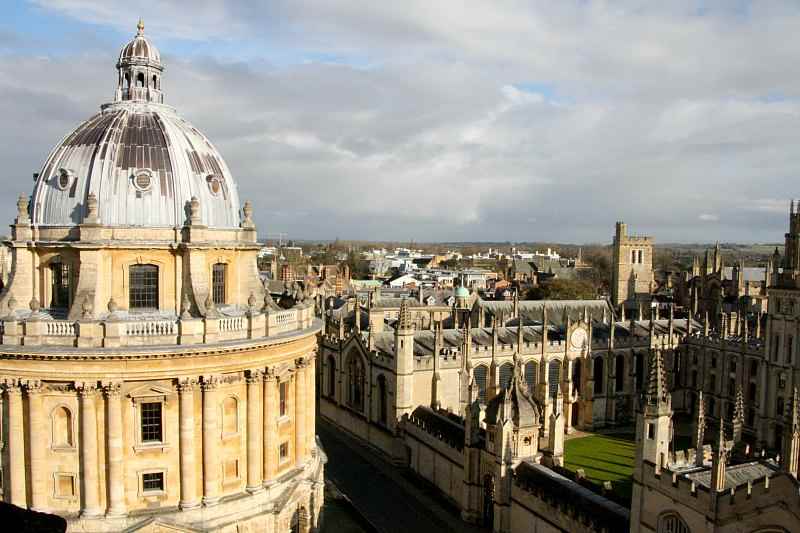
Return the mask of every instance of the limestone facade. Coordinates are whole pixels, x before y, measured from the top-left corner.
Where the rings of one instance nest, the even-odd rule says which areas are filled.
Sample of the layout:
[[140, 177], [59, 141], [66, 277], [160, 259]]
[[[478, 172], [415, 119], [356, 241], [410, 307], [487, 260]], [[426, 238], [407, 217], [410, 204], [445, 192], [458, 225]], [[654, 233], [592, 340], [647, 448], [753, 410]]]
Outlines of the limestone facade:
[[[115, 116], [108, 123], [89, 120], [52, 152], [35, 186], [36, 205], [21, 195], [10, 241], [12, 264], [8, 283], [0, 296], [3, 311], [0, 344], [2, 497], [6, 502], [67, 517], [69, 531], [310, 531], [316, 528], [322, 501], [324, 456], [316, 444], [314, 381], [319, 324], [311, 298], [298, 298], [280, 308], [263, 289], [255, 262], [259, 246], [249, 201], [240, 211], [235, 184], [219, 154], [207, 143], [204, 154], [187, 152], [166, 125], [161, 133], [167, 152], [148, 163], [136, 154], [153, 153], [154, 134], [141, 131], [149, 119], [163, 111], [160, 56], [140, 30], [120, 56], [117, 101], [100, 114]], [[74, 224], [58, 208], [77, 201]], [[113, 195], [113, 207], [99, 205], [98, 196]], [[92, 153], [92, 160], [70, 158], [75, 151]], [[133, 146], [132, 159], [123, 165], [123, 152]], [[129, 86], [144, 71], [143, 87]], [[188, 196], [204, 187], [208, 195]], [[179, 223], [170, 225], [180, 207]]]
[[651, 294], [654, 288], [653, 259], [653, 251], [654, 239], [648, 236], [628, 235], [627, 224], [617, 221], [612, 247], [613, 256], [612, 261], [612, 269], [611, 300], [616, 309], [620, 306], [637, 307], [642, 303], [649, 304]]

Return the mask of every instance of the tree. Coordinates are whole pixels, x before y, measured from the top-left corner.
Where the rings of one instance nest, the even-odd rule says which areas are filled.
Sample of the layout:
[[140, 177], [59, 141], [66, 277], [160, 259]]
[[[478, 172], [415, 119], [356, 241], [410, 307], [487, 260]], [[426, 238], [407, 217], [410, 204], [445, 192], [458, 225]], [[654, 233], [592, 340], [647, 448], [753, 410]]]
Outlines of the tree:
[[571, 300], [594, 299], [597, 293], [592, 283], [584, 280], [553, 279], [530, 290], [527, 295], [527, 299], [534, 300]]

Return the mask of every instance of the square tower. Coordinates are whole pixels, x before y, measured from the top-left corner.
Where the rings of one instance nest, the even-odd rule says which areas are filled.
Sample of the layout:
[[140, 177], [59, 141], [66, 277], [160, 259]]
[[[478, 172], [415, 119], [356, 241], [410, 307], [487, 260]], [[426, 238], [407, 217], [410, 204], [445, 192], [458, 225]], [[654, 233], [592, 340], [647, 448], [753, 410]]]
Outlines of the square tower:
[[627, 302], [631, 305], [642, 300], [649, 302], [654, 279], [653, 266], [653, 238], [649, 236], [627, 235], [627, 225], [623, 222], [617, 222], [615, 234], [613, 240], [613, 266], [611, 292], [612, 299], [615, 309]]

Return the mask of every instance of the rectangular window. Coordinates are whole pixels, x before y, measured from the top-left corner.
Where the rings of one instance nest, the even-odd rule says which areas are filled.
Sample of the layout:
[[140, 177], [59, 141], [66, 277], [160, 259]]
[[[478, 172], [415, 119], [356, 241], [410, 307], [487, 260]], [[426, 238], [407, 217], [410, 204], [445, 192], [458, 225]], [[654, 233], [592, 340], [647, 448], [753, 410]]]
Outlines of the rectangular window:
[[141, 310], [158, 309], [159, 305], [158, 267], [154, 265], [132, 265], [129, 270], [129, 308], [133, 310], [137, 309]]
[[164, 490], [164, 472], [157, 472], [155, 473], [146, 473], [142, 474], [142, 488], [143, 492], [160, 492]]
[[637, 257], [636, 250], [632, 250], [631, 253], [631, 263], [636, 263]]
[[225, 283], [226, 281], [226, 271], [227, 265], [222, 263], [213, 264], [212, 275], [212, 284], [213, 300], [215, 304], [222, 304], [226, 303]]
[[774, 347], [773, 360], [776, 361], [778, 360], [780, 337], [777, 335], [775, 335], [774, 340]]
[[788, 335], [787, 340], [787, 351], [785, 359], [786, 359], [786, 363], [792, 363], [793, 357], [793, 337], [792, 335]]
[[162, 442], [162, 402], [149, 402], [141, 404], [141, 439], [143, 443], [154, 442]]
[[288, 382], [281, 382], [279, 385], [279, 416], [287, 416], [287, 396]]
[[70, 290], [70, 268], [67, 263], [57, 262], [51, 265], [52, 287], [52, 292], [51, 307], [58, 309], [69, 308]]
[[63, 474], [57, 474], [56, 479], [56, 497], [61, 498], [71, 498], [75, 496], [75, 479], [73, 475]]
[[284, 461], [288, 459], [289, 451], [289, 447], [288, 442], [285, 442], [280, 444], [279, 451], [279, 456], [281, 461]]

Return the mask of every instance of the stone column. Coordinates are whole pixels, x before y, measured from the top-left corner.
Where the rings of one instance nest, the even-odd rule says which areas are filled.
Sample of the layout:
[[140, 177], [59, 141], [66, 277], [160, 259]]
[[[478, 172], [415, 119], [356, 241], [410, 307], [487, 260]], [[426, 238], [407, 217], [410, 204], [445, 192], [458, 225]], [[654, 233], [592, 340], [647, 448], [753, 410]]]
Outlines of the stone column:
[[5, 386], [8, 399], [8, 451], [10, 471], [10, 497], [11, 503], [23, 508], [27, 507], [26, 496], [26, 473], [23, 413], [21, 389], [19, 383], [15, 380], [7, 380]]
[[219, 402], [217, 397], [218, 376], [205, 376], [203, 382], [203, 469], [204, 491], [203, 501], [204, 505], [209, 506], [217, 504], [219, 500], [221, 463], [219, 453], [220, 431], [218, 419]]
[[31, 509], [38, 511], [44, 511], [47, 506], [46, 476], [47, 472], [45, 453], [48, 442], [45, 438], [47, 434], [44, 423], [44, 419], [41, 381], [31, 380], [26, 383], [26, 389], [28, 401], [28, 427], [29, 453], [31, 497]]
[[102, 512], [100, 508], [99, 495], [98, 453], [96, 407], [96, 399], [97, 391], [95, 383], [76, 383], [76, 387], [79, 391], [81, 403], [81, 454], [83, 489], [83, 503], [81, 515], [87, 517], [101, 516]]
[[180, 419], [179, 429], [180, 477], [180, 500], [179, 504], [181, 509], [189, 509], [197, 507], [200, 503], [197, 492], [195, 436], [194, 411], [194, 397], [197, 381], [192, 378], [183, 378], [178, 382]]
[[122, 408], [121, 401], [121, 382], [113, 382], [104, 384], [104, 389], [107, 405], [107, 434], [106, 432], [108, 454], [107, 461], [108, 474], [107, 481], [107, 487], [109, 499], [107, 514], [111, 516], [124, 516], [126, 512], [123, 440]]
[[301, 466], [305, 463], [307, 442], [306, 429], [306, 388], [307, 380], [306, 376], [307, 366], [307, 359], [301, 358], [296, 360], [295, 385], [295, 419], [294, 423], [295, 437], [295, 462], [297, 466]]
[[262, 455], [264, 446], [262, 441], [263, 437], [262, 391], [263, 385], [262, 370], [250, 370], [247, 379], [247, 490], [253, 494], [262, 490], [263, 474]]
[[306, 372], [307, 378], [307, 400], [306, 419], [307, 441], [306, 450], [308, 455], [313, 453], [316, 448], [316, 434], [315, 427], [316, 405], [317, 390], [316, 389], [316, 371], [315, 358], [312, 354], [308, 361], [308, 368]]
[[278, 414], [277, 397], [277, 387], [278, 381], [277, 376], [269, 370], [264, 374], [264, 408], [263, 412], [264, 430], [263, 454], [264, 470], [264, 480], [269, 485], [274, 479], [277, 466], [277, 452], [278, 448], [277, 425]]

